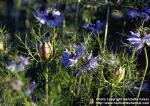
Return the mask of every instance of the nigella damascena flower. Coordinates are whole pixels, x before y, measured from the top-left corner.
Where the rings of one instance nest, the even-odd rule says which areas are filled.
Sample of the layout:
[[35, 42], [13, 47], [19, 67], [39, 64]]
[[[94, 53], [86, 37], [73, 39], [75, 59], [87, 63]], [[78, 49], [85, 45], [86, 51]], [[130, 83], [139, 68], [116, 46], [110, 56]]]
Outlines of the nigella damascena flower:
[[35, 9], [35, 15], [37, 20], [43, 24], [48, 26], [52, 28], [53, 27], [57, 27], [61, 25], [63, 21], [63, 18], [60, 12], [59, 11], [55, 9], [51, 11], [49, 10], [45, 7], [43, 7]]
[[141, 11], [140, 16], [144, 21], [148, 21], [150, 18], [150, 17], [147, 13], [143, 12], [142, 13]]
[[9, 70], [14, 71], [22, 71], [26, 68], [24, 67], [29, 64], [29, 57], [24, 57], [21, 55], [20, 55], [16, 58], [18, 58], [18, 62], [16, 62], [13, 60], [10, 62], [6, 68]]
[[6, 68], [9, 70], [13, 71], [17, 70], [17, 66], [15, 62], [16, 61], [11, 61]]
[[82, 27], [86, 30], [87, 30], [91, 31], [95, 33], [99, 33], [97, 32], [102, 33], [102, 31], [105, 25], [105, 23], [99, 20], [97, 21], [95, 22], [97, 23], [90, 24], [86, 24]]
[[98, 57], [94, 57], [91, 52], [90, 55], [88, 57], [86, 66], [88, 71], [90, 71], [94, 70], [99, 66], [98, 61]]
[[78, 45], [74, 45], [71, 47], [66, 49], [66, 51], [65, 51], [62, 59], [62, 63], [64, 67], [70, 67], [74, 65], [74, 64], [78, 62], [78, 61], [84, 54], [85, 49], [83, 45], [81, 44], [76, 44]]
[[29, 59], [31, 58], [27, 57], [23, 57], [22, 55], [19, 55], [18, 57], [20, 64], [27, 65], [29, 64]]
[[135, 46], [138, 51], [140, 48], [141, 50], [142, 46], [143, 48], [146, 43], [149, 47], [150, 45], [150, 34], [146, 34], [146, 33], [143, 34], [131, 32], [131, 36], [130, 34], [129, 37], [127, 40], [129, 41], [129, 45], [134, 46]]
[[91, 72], [95, 71], [98, 67], [99, 65], [98, 61], [99, 59], [97, 55], [95, 58], [91, 52], [88, 57], [87, 55], [85, 58], [83, 56], [83, 60], [80, 65], [79, 63], [79, 67], [72, 72], [72, 74], [76, 76], [80, 76], [83, 72], [87, 72], [87, 71]]
[[144, 20], [144, 21], [148, 21], [150, 18], [150, 8], [148, 7], [146, 7], [142, 9], [132, 9], [127, 12], [127, 15], [129, 19], [137, 18], [138, 17]]
[[18, 58], [19, 64], [17, 66], [17, 70], [22, 71], [26, 68], [24, 67], [29, 64], [29, 57], [24, 57], [21, 55], [19, 55]]
[[25, 95], [28, 96], [32, 93], [33, 93], [34, 89], [37, 88], [37, 87], [39, 84], [35, 82], [32, 82], [32, 83], [29, 88], [25, 91]]
[[127, 14], [128, 18], [131, 19], [139, 16], [139, 12], [135, 9], [132, 9], [128, 11]]

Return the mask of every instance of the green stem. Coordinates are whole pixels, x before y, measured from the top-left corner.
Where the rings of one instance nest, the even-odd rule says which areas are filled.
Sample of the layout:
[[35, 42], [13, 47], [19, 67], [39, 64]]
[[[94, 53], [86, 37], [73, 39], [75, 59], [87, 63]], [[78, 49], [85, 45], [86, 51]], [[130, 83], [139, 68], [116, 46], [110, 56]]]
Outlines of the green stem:
[[106, 25], [105, 30], [104, 43], [104, 48], [103, 46], [104, 50], [105, 50], [107, 38], [108, 32], [108, 27], [109, 15], [109, 4], [107, 4], [107, 12]]
[[144, 50], [145, 54], [146, 64], [144, 72], [141, 83], [140, 88], [138, 92], [137, 98], [139, 98], [143, 84], [147, 71], [148, 67], [148, 59], [147, 50], [145, 46]]
[[75, 33], [76, 31], [75, 35], [75, 39], [76, 41], [77, 34], [78, 22], [78, 18], [79, 8], [80, 0], [78, 0], [77, 5], [77, 10], [75, 18], [75, 31], [76, 29]]
[[136, 50], [135, 48], [133, 51], [133, 53], [131, 59], [133, 60], [135, 56]]
[[[100, 91], [102, 89], [98, 88], [97, 97], [97, 98], [96, 102], [99, 102], [97, 100], [99, 99]], [[100, 105], [96, 103], [96, 105], [97, 106], [98, 106]]]
[[48, 88], [49, 90], [48, 85], [48, 67], [46, 70], [45, 76], [46, 82], [45, 87], [46, 97], [45, 101], [47, 105], [48, 103], [48, 95], [49, 97], [48, 92]]
[[79, 82], [78, 86], [77, 95], [79, 96], [81, 86], [82, 76], [79, 77], [79, 80], [78, 84]]

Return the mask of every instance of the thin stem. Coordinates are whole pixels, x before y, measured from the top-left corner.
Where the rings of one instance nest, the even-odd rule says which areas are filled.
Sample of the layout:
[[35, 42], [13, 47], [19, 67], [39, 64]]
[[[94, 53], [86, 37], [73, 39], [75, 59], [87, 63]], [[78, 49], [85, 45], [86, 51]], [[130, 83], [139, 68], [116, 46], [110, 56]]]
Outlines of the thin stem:
[[109, 15], [109, 4], [107, 4], [107, 12], [106, 25], [105, 30], [104, 43], [104, 48], [103, 46], [104, 50], [105, 50], [107, 38], [108, 32], [108, 27]]
[[146, 64], [144, 72], [141, 83], [140, 88], [138, 92], [137, 98], [139, 98], [143, 84], [147, 71], [148, 67], [148, 59], [147, 50], [145, 46], [144, 50], [145, 54]]
[[[100, 90], [102, 89], [98, 88], [97, 96], [96, 101], [97, 102], [98, 98], [99, 100]], [[96, 103], [96, 105], [97, 106], [100, 104]]]
[[48, 89], [48, 67], [46, 70], [45, 76], [46, 82], [45, 86], [46, 96], [46, 101], [45, 101], [47, 105], [48, 103], [48, 95], [49, 97], [48, 91], [49, 87]]
[[[54, 34], [52, 38], [52, 48], [54, 48], [56, 47], [56, 39], [57, 35], [55, 27], [53, 31], [54, 33]], [[55, 49], [53, 49], [52, 53], [53, 52], [52, 54], [55, 54], [56, 50], [55, 52]]]
[[78, 86], [77, 95], [79, 95], [81, 86], [82, 76], [80, 76], [79, 79]]
[[136, 49], [134, 49], [133, 52], [131, 59], [132, 61], [134, 59], [136, 51]]
[[[78, 15], [79, 11], [79, 5], [81, 1], [79, 0], [78, 0], [77, 5], [77, 10], [75, 18], [75, 29], [76, 31], [74, 32], [77, 32], [78, 24], [78, 17], [79, 13]], [[75, 33], [75, 40], [77, 36], [77, 33]]]

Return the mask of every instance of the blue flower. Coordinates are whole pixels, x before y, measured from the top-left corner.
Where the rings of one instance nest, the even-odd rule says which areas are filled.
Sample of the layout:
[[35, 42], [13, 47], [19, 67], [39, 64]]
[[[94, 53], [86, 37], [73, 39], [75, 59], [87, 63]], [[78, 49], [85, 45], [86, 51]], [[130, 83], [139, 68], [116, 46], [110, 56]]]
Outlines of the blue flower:
[[87, 55], [86, 58], [84, 58], [82, 62], [80, 62], [82, 63], [78, 65], [80, 66], [76, 68], [72, 73], [72, 74], [76, 76], [80, 76], [83, 72], [87, 72], [87, 71], [91, 72], [96, 70], [97, 69], [99, 65], [98, 60], [99, 59], [98, 56], [96, 57], [93, 56], [91, 52], [90, 54], [87, 58]]
[[19, 55], [18, 57], [20, 64], [27, 65], [29, 64], [29, 59], [31, 58], [27, 57], [23, 57], [22, 55]]
[[49, 11], [46, 7], [43, 7], [35, 9], [35, 14], [36, 18], [39, 22], [52, 28], [55, 27], [57, 27], [61, 25], [63, 21], [63, 18], [61, 14], [58, 10], [54, 9], [53, 11]]
[[6, 68], [9, 70], [14, 71], [22, 71], [26, 68], [24, 67], [29, 64], [29, 57], [24, 57], [21, 55], [19, 55], [18, 58], [18, 63], [13, 60], [12, 60]]
[[139, 12], [135, 9], [132, 9], [128, 11], [127, 14], [128, 18], [130, 19], [135, 18], [139, 16]]
[[38, 87], [36, 86], [40, 85], [34, 81], [34, 83], [33, 81], [29, 88], [25, 91], [25, 95], [28, 96], [32, 93], [33, 93], [34, 89]]
[[130, 34], [129, 37], [127, 40], [129, 41], [129, 45], [134, 46], [135, 46], [138, 51], [140, 48], [141, 50], [142, 46], [143, 48], [146, 43], [149, 47], [150, 45], [150, 34], [145, 34], [147, 33], [143, 34], [131, 32], [131, 36]]
[[62, 63], [64, 67], [71, 67], [76, 63], [77, 63], [80, 58], [84, 55], [84, 50], [85, 52], [84, 46], [81, 44], [77, 44], [79, 45], [74, 45], [70, 48], [67, 48], [65, 52], [64, 53], [62, 60]]
[[150, 17], [147, 13], [141, 12], [139, 16], [140, 17], [145, 21], [148, 21], [150, 18]]
[[88, 71], [90, 71], [94, 70], [99, 66], [98, 61], [98, 57], [93, 57], [92, 52], [88, 57], [87, 61], [88, 61], [86, 65]]
[[127, 12], [127, 15], [129, 19], [138, 18], [140, 18], [144, 20], [144, 21], [148, 21], [150, 18], [150, 8], [148, 7], [146, 7], [142, 9], [132, 9]]
[[97, 21], [95, 22], [97, 23], [91, 24], [86, 24], [82, 27], [86, 30], [87, 30], [91, 31], [95, 33], [99, 33], [97, 32], [102, 33], [102, 31], [105, 25], [105, 23], [99, 20]]
[[6, 68], [9, 70], [14, 71], [18, 70], [17, 69], [17, 66], [15, 62], [13, 61], [11, 61]]

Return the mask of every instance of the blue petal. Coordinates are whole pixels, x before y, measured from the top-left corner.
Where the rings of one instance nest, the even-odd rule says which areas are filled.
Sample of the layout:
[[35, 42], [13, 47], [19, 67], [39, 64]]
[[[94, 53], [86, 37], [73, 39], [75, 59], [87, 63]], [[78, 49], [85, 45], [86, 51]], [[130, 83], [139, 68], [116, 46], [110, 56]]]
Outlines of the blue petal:
[[129, 10], [127, 13], [127, 15], [129, 19], [136, 18], [138, 15], [139, 17], [139, 12], [135, 9], [131, 9], [133, 10]]
[[104, 29], [105, 23], [99, 20], [97, 20], [96, 23], [92, 24], [86, 24], [82, 27], [86, 30], [93, 31], [94, 33], [101, 32], [102, 32], [103, 27]]
[[61, 63], [62, 61], [63, 66], [68, 67], [73, 66], [81, 57], [84, 53], [84, 47], [81, 43], [80, 45], [73, 45], [73, 47], [75, 50], [75, 54], [73, 55], [70, 50], [71, 49], [66, 49], [66, 52], [65, 50]]
[[150, 45], [150, 34], [146, 35], [144, 39], [146, 40], [146, 43], [149, 47]]
[[144, 21], [148, 21], [150, 18], [148, 14], [143, 12], [141, 14], [140, 12], [140, 16]]
[[150, 7], [146, 7], [143, 9], [143, 13], [144, 12], [150, 15]]

